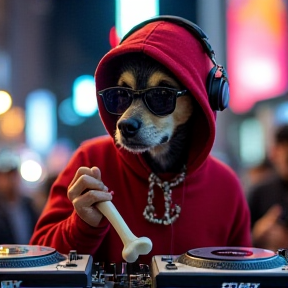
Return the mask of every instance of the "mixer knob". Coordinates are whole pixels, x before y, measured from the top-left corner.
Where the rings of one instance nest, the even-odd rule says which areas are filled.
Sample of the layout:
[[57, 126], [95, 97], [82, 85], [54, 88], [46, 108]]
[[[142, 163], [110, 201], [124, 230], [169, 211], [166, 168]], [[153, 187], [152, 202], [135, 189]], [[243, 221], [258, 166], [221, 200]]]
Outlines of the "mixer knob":
[[283, 257], [287, 262], [288, 260], [288, 249], [282, 248], [280, 249], [278, 249], [277, 253], [278, 255]]
[[69, 254], [68, 255], [69, 260], [70, 262], [74, 260], [76, 261], [77, 259], [77, 251], [75, 250], [70, 250]]

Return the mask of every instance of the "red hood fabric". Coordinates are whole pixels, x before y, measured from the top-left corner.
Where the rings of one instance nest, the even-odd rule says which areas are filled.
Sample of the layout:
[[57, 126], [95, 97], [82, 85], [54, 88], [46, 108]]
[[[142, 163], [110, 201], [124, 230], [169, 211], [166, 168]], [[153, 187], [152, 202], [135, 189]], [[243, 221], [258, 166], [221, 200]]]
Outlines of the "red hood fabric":
[[[195, 135], [191, 148], [189, 159], [187, 164], [189, 169], [194, 170], [198, 168], [208, 156], [214, 143], [215, 133], [215, 122], [216, 114], [210, 107], [206, 90], [206, 80], [210, 70], [214, 65], [206, 53], [202, 44], [190, 31], [176, 24], [164, 21], [157, 21], [146, 25], [141, 29], [135, 32], [119, 45], [106, 54], [99, 63], [95, 73], [96, 89], [99, 91], [108, 87], [115, 85], [113, 78], [113, 72], [117, 64], [117, 58], [124, 54], [134, 52], [142, 52], [153, 58], [168, 68], [189, 91], [193, 95], [200, 105], [202, 111], [196, 115], [193, 128], [191, 130], [192, 135]], [[101, 98], [97, 94], [100, 116], [109, 134], [113, 137], [116, 127], [117, 117], [110, 114], [106, 111]], [[125, 155], [125, 159], [129, 161], [129, 155]], [[135, 158], [135, 155], [130, 156]]]

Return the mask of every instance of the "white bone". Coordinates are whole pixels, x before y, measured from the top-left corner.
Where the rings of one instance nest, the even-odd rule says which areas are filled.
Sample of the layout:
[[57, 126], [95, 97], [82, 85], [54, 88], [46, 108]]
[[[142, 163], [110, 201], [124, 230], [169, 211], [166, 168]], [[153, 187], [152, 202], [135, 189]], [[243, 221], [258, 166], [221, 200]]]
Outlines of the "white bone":
[[139, 255], [145, 255], [149, 253], [152, 248], [152, 243], [150, 239], [146, 237], [141, 237], [139, 238], [134, 235], [131, 231], [118, 211], [114, 205], [111, 201], [106, 201], [104, 202], [98, 202], [96, 206], [100, 211], [109, 221], [112, 225], [120, 237], [124, 245], [124, 247], [122, 251], [122, 255], [123, 259], [129, 263], [135, 262], [138, 259]]

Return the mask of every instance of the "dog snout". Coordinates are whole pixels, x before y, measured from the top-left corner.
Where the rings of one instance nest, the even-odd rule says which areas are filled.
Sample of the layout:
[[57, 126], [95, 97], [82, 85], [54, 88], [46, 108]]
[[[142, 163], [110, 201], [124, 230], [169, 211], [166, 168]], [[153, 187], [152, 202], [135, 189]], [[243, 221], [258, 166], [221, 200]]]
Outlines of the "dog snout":
[[142, 122], [137, 119], [133, 118], [128, 118], [130, 119], [125, 119], [121, 120], [118, 124], [118, 128], [121, 132], [122, 135], [126, 138], [132, 137], [136, 135], [139, 130], [141, 126]]

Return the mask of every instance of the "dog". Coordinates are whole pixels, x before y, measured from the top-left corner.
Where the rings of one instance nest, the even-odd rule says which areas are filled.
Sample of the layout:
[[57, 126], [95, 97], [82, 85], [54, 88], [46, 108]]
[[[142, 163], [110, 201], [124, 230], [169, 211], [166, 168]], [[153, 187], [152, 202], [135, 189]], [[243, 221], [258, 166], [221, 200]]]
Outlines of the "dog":
[[[170, 115], [160, 116], [154, 115], [146, 106], [143, 100], [139, 97], [133, 100], [131, 104], [123, 114], [119, 118], [116, 125], [115, 140], [116, 144], [122, 148], [134, 153], [143, 153], [146, 161], [155, 173], [168, 172], [179, 172], [188, 156], [188, 148], [190, 139], [189, 134], [189, 128], [191, 121], [195, 104], [190, 94], [187, 91], [186, 94], [177, 98], [175, 110]], [[153, 87], [166, 87], [181, 90], [186, 89], [167, 68], [148, 56], [141, 53], [132, 53], [122, 57], [116, 86], [129, 88], [133, 90], [143, 90]]]

